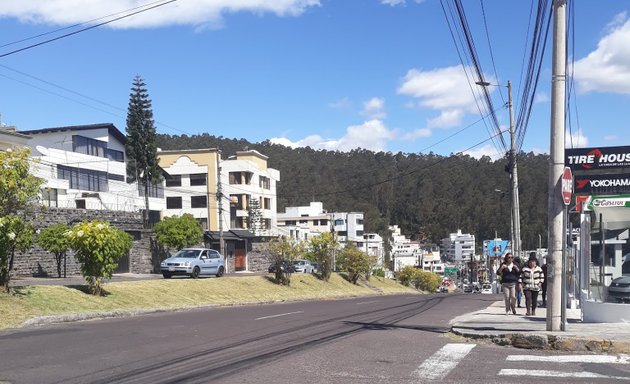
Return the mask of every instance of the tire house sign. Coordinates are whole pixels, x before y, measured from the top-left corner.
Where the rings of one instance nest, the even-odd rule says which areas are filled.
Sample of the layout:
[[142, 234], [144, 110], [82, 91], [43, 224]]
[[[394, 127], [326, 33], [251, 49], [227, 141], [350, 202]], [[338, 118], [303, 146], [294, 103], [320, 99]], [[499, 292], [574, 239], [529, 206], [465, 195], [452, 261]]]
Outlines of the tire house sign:
[[565, 149], [565, 165], [576, 171], [584, 171], [588, 170], [630, 167], [630, 146], [624, 146], [622, 147], [607, 147], [585, 148], [570, 148]]

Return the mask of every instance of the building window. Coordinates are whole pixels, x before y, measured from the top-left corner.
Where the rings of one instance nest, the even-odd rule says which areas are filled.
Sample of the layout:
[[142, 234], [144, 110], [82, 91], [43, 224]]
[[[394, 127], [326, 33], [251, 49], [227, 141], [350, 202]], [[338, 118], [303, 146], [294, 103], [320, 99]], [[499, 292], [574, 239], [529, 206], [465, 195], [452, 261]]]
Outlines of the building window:
[[106, 172], [82, 169], [61, 165], [57, 165], [57, 175], [58, 179], [68, 180], [70, 189], [74, 189], [101, 192], [108, 191], [108, 175]]
[[[149, 197], [156, 198], [164, 198], [164, 188], [162, 185], [158, 184], [151, 184], [149, 187]], [[140, 183], [138, 183], [138, 189], [139, 195], [140, 197], [144, 197], [144, 186]]]
[[181, 175], [167, 175], [166, 180], [166, 186], [169, 187], [176, 187], [181, 186]]
[[203, 186], [207, 185], [207, 174], [190, 174], [190, 185], [193, 186]]
[[337, 234], [338, 232], [338, 236], [345, 236], [343, 237], [347, 236], [347, 231], [338, 231]]
[[345, 223], [346, 222], [342, 219], [337, 219], [334, 221], [334, 225], [337, 226], [343, 226]]
[[356, 236], [358, 237], [362, 237], [364, 232], [365, 231], [356, 231]]
[[269, 190], [270, 188], [270, 180], [268, 177], [264, 176], [259, 176], [259, 184], [260, 188], [261, 188]]
[[359, 225], [363, 225], [363, 218], [357, 218], [356, 220], [356, 224]]
[[249, 185], [251, 183], [252, 173], [250, 172], [230, 172], [229, 175], [229, 184], [245, 184]]
[[86, 209], [86, 200], [84, 199], [77, 199], [75, 200], [76, 208], [79, 209]]
[[42, 202], [44, 206], [49, 207], [58, 207], [58, 190], [53, 188], [46, 188], [42, 190]]
[[286, 222], [285, 220], [285, 225], [290, 226], [294, 226], [296, 225], [296, 221], [294, 220], [287, 220]]
[[261, 208], [266, 210], [270, 210], [271, 208], [271, 199], [269, 198], [261, 198]]
[[73, 152], [78, 153], [101, 157], [105, 157], [105, 151], [107, 148], [107, 143], [102, 141], [89, 138], [78, 135], [72, 135], [73, 147]]
[[328, 220], [326, 219], [321, 219], [320, 222], [320, 226], [327, 226], [328, 224]]
[[181, 209], [182, 207], [182, 197], [167, 197], [166, 200], [167, 209]]
[[266, 218], [268, 219], [263, 219], [262, 226], [263, 224], [263, 229], [271, 229], [271, 219], [270, 219]]
[[203, 195], [205, 196], [192, 196], [191, 199], [191, 208], [206, 208], [207, 206], [207, 196]]
[[105, 151], [106, 157], [111, 160], [119, 162], [124, 162], [124, 155], [122, 151], [119, 151], [107, 148]]

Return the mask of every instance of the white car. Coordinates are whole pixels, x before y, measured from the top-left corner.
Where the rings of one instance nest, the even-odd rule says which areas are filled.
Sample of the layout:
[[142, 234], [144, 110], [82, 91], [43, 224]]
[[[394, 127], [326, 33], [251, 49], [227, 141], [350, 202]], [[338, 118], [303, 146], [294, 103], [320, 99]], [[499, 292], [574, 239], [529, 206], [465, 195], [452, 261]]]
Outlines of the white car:
[[493, 294], [492, 287], [492, 285], [488, 284], [483, 284], [481, 289], [481, 293], [484, 294]]
[[223, 276], [225, 270], [224, 263], [224, 258], [217, 250], [202, 248], [184, 248], [176, 253], [174, 256], [168, 258], [161, 262], [160, 266], [161, 272], [166, 279], [170, 278], [175, 275], [186, 275], [196, 279], [201, 275], [214, 275], [217, 277]]
[[312, 273], [313, 271], [313, 267], [310, 261], [308, 260], [296, 260], [292, 262], [292, 264], [296, 273]]

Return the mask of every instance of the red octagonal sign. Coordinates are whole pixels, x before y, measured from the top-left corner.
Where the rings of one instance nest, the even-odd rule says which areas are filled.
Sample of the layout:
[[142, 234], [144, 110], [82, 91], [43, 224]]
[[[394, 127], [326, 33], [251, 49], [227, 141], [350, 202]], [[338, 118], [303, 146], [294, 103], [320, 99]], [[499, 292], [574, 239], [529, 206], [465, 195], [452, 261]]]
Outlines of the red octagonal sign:
[[569, 205], [571, 201], [573, 190], [573, 176], [570, 168], [565, 166], [562, 176], [562, 197], [564, 205]]

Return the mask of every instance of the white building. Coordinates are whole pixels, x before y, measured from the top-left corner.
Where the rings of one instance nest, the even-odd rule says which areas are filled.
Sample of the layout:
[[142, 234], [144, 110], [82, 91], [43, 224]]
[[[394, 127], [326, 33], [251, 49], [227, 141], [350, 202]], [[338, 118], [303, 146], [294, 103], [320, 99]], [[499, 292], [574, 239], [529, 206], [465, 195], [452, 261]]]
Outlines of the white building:
[[439, 249], [433, 249], [429, 250], [423, 250], [421, 258], [422, 260], [422, 269], [427, 272], [432, 272], [442, 276], [444, 275], [445, 264], [442, 262]]
[[[60, 127], [25, 131], [19, 132], [31, 137], [27, 144], [32, 148], [32, 157], [38, 162], [33, 168], [34, 175], [45, 179], [42, 204], [50, 207], [124, 211], [133, 212], [145, 209], [145, 202], [136, 183], [126, 183], [125, 136], [111, 123], [88, 125]], [[155, 186], [150, 193], [149, 205], [150, 217], [159, 217], [159, 213], [164, 207], [163, 191], [162, 186]]]
[[0, 126], [0, 151], [5, 151], [10, 148], [15, 147], [24, 147], [28, 146], [28, 140], [30, 140], [30, 136], [17, 132], [15, 127], [11, 126]]
[[397, 272], [407, 266], [419, 266], [421, 258], [421, 250], [419, 242], [413, 241], [401, 234], [401, 229], [396, 225], [388, 227], [392, 232], [392, 248], [391, 252], [393, 267], [393, 271]]
[[[382, 254], [383, 245], [380, 236], [376, 239], [377, 234], [371, 234], [368, 238], [364, 238], [364, 216], [362, 212], [327, 212], [323, 207], [322, 202], [311, 202], [309, 206], [286, 207], [284, 213], [278, 213], [278, 228], [280, 232], [301, 241], [320, 234], [324, 232], [334, 232], [337, 234], [339, 243], [343, 246], [348, 241], [354, 244], [360, 249], [365, 250], [366, 243], [368, 243], [368, 247], [377, 248], [381, 251], [373, 250]], [[380, 246], [376, 244], [380, 242]]]
[[356, 243], [357, 248], [364, 251], [368, 256], [372, 256], [376, 258], [376, 263], [374, 267], [383, 268], [384, 264], [384, 245], [383, 240], [381, 236], [375, 233], [365, 233], [363, 236], [363, 241]]
[[444, 256], [444, 259], [458, 264], [469, 261], [475, 256], [475, 236], [470, 234], [463, 234], [459, 228], [457, 233], [451, 233], [448, 238], [444, 238], [442, 241], [442, 252]]

